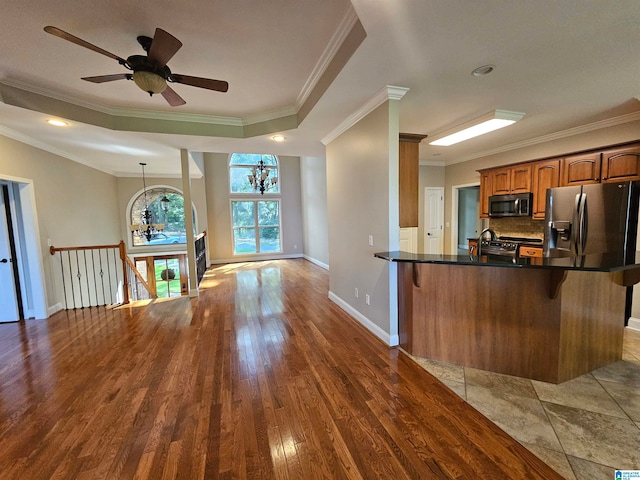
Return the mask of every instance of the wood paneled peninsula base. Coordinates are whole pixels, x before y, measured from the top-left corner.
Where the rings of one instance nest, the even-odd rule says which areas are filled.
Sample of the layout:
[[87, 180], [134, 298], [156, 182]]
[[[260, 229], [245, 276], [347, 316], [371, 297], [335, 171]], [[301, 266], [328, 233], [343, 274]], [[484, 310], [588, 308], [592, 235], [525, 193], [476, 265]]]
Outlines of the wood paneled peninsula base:
[[[571, 264], [569, 259], [539, 259], [537, 264], [510, 264], [463, 256], [408, 255], [401, 252], [383, 252], [375, 256], [398, 263], [399, 329], [401, 347], [413, 355], [490, 371], [554, 383], [560, 383], [621, 359], [624, 325], [626, 286], [635, 283], [639, 270], [634, 266], [617, 266], [594, 259], [581, 265]], [[422, 261], [409, 261], [409, 257], [414, 259], [420, 257]]]

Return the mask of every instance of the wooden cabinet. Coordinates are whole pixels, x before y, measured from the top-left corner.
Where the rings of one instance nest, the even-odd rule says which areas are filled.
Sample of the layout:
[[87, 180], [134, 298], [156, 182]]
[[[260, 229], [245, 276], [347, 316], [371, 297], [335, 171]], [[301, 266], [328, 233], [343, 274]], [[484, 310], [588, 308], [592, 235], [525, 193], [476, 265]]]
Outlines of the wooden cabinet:
[[549, 188], [554, 188], [559, 186], [560, 178], [560, 160], [554, 159], [534, 163], [533, 168], [533, 204], [532, 219], [544, 219], [546, 206], [546, 190]]
[[526, 193], [531, 192], [531, 165], [522, 165], [511, 168], [511, 193]]
[[497, 169], [493, 171], [492, 186], [493, 184], [492, 193], [493, 195], [517, 193], [527, 193], [531, 191], [531, 166], [527, 164], [513, 167], [503, 168]]
[[592, 152], [590, 153], [580, 154], [566, 157], [561, 160], [561, 181], [560, 186], [565, 186], [600, 183], [601, 161], [601, 152]]
[[492, 184], [493, 175], [492, 172], [481, 172], [480, 193], [479, 192], [480, 204], [480, 218], [489, 218], [489, 196], [491, 196], [493, 187]]
[[477, 255], [478, 247], [478, 240], [476, 239], [468, 239], [468, 251], [469, 255]]
[[511, 193], [511, 168], [504, 168], [500, 169], [496, 169], [493, 173], [492, 184], [492, 194], [495, 195], [503, 194], [507, 194]]
[[543, 257], [543, 248], [535, 246], [528, 246], [520, 245], [518, 253], [518, 257]]
[[640, 180], [640, 146], [629, 147], [607, 150], [602, 153], [602, 182], [608, 182], [629, 181]]
[[399, 228], [418, 227], [419, 195], [418, 189], [419, 181], [419, 144], [426, 135], [400, 133], [399, 138]]

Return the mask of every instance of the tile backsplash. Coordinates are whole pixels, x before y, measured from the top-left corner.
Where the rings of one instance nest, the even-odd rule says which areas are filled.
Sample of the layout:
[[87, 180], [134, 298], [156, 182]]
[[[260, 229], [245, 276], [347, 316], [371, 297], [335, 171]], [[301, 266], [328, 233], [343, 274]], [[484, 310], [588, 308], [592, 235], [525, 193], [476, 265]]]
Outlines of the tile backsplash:
[[529, 217], [502, 217], [500, 218], [491, 218], [489, 221], [489, 227], [495, 232], [497, 236], [523, 237], [544, 239], [544, 220], [533, 220]]

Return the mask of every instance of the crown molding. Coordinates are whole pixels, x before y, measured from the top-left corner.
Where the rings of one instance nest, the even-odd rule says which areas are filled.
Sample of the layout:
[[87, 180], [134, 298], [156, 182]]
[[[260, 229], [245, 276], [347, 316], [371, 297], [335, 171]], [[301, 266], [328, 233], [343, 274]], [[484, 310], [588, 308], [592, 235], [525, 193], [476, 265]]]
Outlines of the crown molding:
[[627, 123], [640, 120], [640, 111], [631, 113], [599, 121], [541, 136], [507, 145], [493, 149], [462, 157], [451, 162], [447, 162], [447, 165], [451, 165], [488, 156], [506, 152], [565, 138]]
[[358, 110], [349, 116], [337, 127], [321, 140], [325, 146], [347, 130], [357, 123], [363, 118], [385, 102], [389, 100], [401, 100], [409, 90], [409, 88], [393, 86], [385, 86], [380, 90]]
[[330, 40], [307, 80], [298, 96], [295, 106], [296, 113], [302, 107], [331, 63], [354, 26], [359, 19], [352, 5], [349, 3], [349, 8], [333, 36]]
[[440, 167], [445, 167], [446, 163], [443, 161], [424, 161], [420, 160], [419, 163], [420, 166]]

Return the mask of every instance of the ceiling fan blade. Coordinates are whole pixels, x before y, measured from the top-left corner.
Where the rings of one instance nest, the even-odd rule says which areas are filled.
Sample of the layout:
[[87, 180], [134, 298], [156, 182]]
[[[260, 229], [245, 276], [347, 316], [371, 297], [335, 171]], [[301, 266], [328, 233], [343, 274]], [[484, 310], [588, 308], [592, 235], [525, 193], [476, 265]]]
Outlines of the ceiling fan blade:
[[81, 39], [58, 28], [53, 26], [44, 26], [44, 31], [48, 33], [71, 42], [83, 47], [87, 48], [98, 53], [102, 54], [115, 60], [124, 65], [125, 60], [120, 57], [105, 50]]
[[157, 27], [148, 53], [148, 58], [158, 63], [163, 68], [166, 64], [182, 46], [182, 42], [167, 32]]
[[124, 73], [120, 74], [117, 74], [97, 76], [87, 77], [82, 77], [82, 80], [84, 80], [95, 83], [101, 83], [113, 81], [123, 79], [129, 79], [132, 75], [128, 73]]
[[204, 78], [172, 73], [169, 78], [170, 81], [183, 84], [216, 91], [224, 92], [228, 92], [228, 82], [224, 81]]
[[165, 99], [171, 106], [178, 106], [186, 104], [186, 101], [175, 92], [171, 87], [167, 86], [165, 90], [161, 94]]

